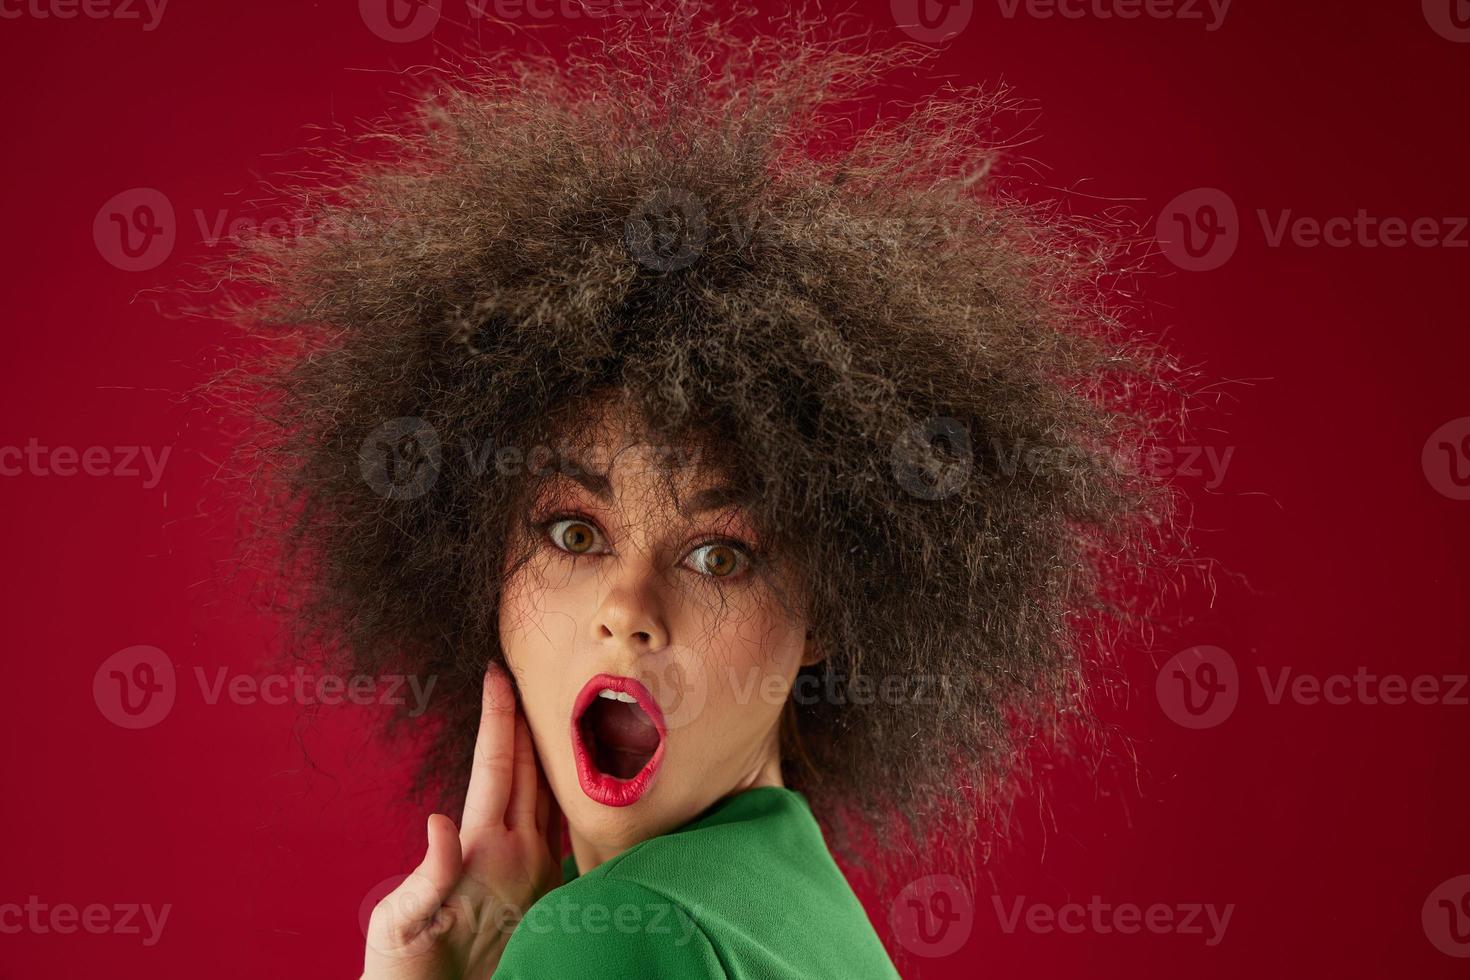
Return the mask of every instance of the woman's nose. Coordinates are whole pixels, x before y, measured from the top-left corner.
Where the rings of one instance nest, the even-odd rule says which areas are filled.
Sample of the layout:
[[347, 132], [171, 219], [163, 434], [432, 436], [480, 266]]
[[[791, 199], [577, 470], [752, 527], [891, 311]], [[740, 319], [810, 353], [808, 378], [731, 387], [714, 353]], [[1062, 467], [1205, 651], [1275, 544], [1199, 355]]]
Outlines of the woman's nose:
[[615, 571], [592, 622], [593, 639], [600, 643], [615, 642], [625, 645], [637, 653], [655, 652], [665, 647], [669, 641], [655, 571], [642, 563], [634, 563]]

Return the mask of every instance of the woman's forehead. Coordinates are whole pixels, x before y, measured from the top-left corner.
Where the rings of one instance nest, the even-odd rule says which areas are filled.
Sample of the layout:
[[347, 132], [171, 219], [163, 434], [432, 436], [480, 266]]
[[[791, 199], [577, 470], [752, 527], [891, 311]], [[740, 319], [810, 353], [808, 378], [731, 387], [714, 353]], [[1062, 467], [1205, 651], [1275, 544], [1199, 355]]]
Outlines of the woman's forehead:
[[655, 478], [671, 481], [682, 487], [709, 482], [719, 478], [719, 472], [709, 465], [703, 448], [693, 443], [671, 444], [652, 442], [643, 434], [623, 433], [619, 439], [600, 437], [565, 448], [565, 473], [618, 484]]

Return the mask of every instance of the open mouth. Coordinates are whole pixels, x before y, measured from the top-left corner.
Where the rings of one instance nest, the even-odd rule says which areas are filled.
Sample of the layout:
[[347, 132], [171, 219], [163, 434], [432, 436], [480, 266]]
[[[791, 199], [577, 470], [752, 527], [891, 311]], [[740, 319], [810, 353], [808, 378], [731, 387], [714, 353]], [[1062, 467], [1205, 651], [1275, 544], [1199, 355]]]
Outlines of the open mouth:
[[572, 715], [572, 740], [580, 784], [589, 798], [609, 806], [627, 806], [637, 801], [648, 789], [661, 762], [667, 733], [660, 708], [644, 686], [632, 678], [599, 673], [588, 681], [577, 696]]

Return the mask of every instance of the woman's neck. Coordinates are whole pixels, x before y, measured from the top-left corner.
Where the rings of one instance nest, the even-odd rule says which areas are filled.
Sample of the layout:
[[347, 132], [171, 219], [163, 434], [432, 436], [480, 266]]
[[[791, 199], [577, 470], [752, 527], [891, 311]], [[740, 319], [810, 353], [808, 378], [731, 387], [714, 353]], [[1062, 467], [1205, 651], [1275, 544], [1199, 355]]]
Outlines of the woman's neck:
[[[606, 844], [586, 838], [568, 821], [568, 833], [579, 874], [585, 874], [605, 861], [610, 860], [641, 841], [635, 841], [618, 844]], [[736, 784], [731, 790], [706, 805], [708, 806], [747, 790], [763, 786], [783, 786], [779, 753], [772, 750], [764, 762]]]

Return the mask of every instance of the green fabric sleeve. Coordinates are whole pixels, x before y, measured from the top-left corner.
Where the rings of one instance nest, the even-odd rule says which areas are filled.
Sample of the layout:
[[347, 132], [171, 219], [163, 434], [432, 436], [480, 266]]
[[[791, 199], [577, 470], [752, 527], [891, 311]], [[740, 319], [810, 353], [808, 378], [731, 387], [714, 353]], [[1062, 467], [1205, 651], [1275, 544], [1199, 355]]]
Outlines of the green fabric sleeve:
[[533, 906], [512, 934], [494, 976], [495, 980], [572, 980], [600, 978], [651, 978], [655, 980], [723, 980], [728, 976], [706, 934], [680, 905], [642, 884], [608, 877], [580, 879], [551, 891]]

